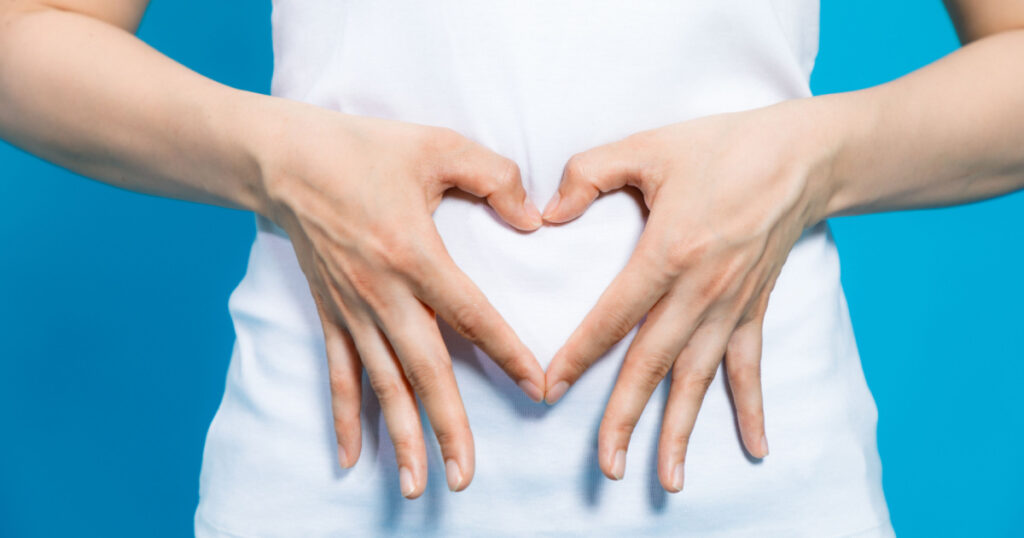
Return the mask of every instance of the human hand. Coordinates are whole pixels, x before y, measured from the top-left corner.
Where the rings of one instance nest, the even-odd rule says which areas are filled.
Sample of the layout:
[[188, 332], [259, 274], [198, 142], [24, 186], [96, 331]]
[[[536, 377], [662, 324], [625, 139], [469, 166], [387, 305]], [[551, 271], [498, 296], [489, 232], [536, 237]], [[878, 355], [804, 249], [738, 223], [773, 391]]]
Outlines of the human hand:
[[485, 199], [504, 220], [520, 230], [534, 230], [542, 224], [540, 213], [527, 198], [515, 163], [447, 129], [345, 115], [295, 103], [284, 103], [275, 132], [263, 142], [262, 163], [268, 216], [288, 233], [317, 305], [325, 338], [340, 464], [348, 468], [356, 463], [360, 450], [361, 371], [364, 367], [378, 399], [396, 452], [402, 495], [413, 499], [425, 491], [427, 459], [416, 398], [420, 397], [441, 447], [449, 488], [456, 492], [469, 485], [474, 473], [473, 439], [435, 313], [491, 357], [533, 401], [541, 401], [545, 375], [538, 362], [485, 297], [448, 255], [431, 217], [446, 190], [454, 187]]
[[622, 479], [630, 435], [656, 386], [672, 370], [672, 379], [659, 442], [658, 475], [665, 490], [681, 491], [686, 448], [702, 399], [724, 357], [744, 446], [753, 457], [764, 457], [768, 452], [764, 429], [760, 375], [762, 325], [770, 293], [792, 246], [805, 228], [821, 219], [831, 145], [827, 133], [819, 132], [798, 101], [752, 111], [712, 116], [648, 131], [575, 155], [567, 163], [559, 190], [543, 213], [546, 221], [562, 224], [579, 216], [600, 193], [630, 186], [640, 189], [651, 214], [630, 260], [555, 356], [546, 372], [548, 403], [556, 402], [587, 368], [647, 316], [627, 352], [599, 429], [599, 465], [609, 478]]

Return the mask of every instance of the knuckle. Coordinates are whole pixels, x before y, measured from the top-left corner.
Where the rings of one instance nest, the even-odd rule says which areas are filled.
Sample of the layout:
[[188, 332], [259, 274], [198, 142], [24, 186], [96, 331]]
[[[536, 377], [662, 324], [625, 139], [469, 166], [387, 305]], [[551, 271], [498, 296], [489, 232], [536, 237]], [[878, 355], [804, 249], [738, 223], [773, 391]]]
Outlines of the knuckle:
[[737, 414], [739, 418], [741, 428], [745, 430], [754, 431], [758, 431], [763, 430], [763, 410], [762, 406], [752, 402], [742, 403], [737, 405]]
[[342, 436], [358, 430], [360, 426], [360, 422], [358, 413], [340, 414], [335, 412], [333, 419], [333, 423], [335, 431], [339, 438]]
[[517, 164], [509, 159], [502, 157], [496, 167], [494, 173], [495, 183], [498, 190], [510, 190], [515, 188], [521, 184], [521, 176], [520, 170]]
[[653, 241], [642, 239], [635, 249], [630, 263], [634, 265], [638, 274], [642, 274], [644, 279], [652, 286], [658, 288], [668, 286], [679, 277], [679, 272], [673, 268], [672, 255], [667, 249], [657, 247]]
[[452, 128], [439, 126], [426, 130], [426, 135], [423, 141], [424, 147], [428, 152], [445, 152], [456, 151], [465, 145], [467, 141], [464, 137]]
[[669, 441], [673, 446], [680, 447], [686, 447], [688, 444], [690, 439], [691, 433], [683, 429], [679, 429], [681, 430], [671, 433], [669, 437]]
[[636, 423], [631, 420], [625, 420], [617, 423], [612, 426], [612, 432], [621, 438], [629, 438], [634, 431]]
[[380, 254], [381, 254], [385, 262], [386, 267], [391, 270], [399, 273], [403, 273], [414, 267], [417, 261], [414, 248], [404, 240], [390, 242], [384, 245]]
[[402, 267], [406, 266], [409, 261], [410, 253], [410, 242], [406, 233], [395, 230], [389, 229], [380, 233], [377, 240], [371, 244], [372, 259], [380, 265], [390, 269]]
[[330, 388], [334, 397], [339, 398], [349, 397], [353, 396], [357, 387], [355, 380], [350, 372], [340, 368], [331, 368], [328, 374]]
[[587, 162], [588, 158], [585, 153], [579, 153], [570, 157], [565, 166], [565, 174], [566, 178], [572, 181], [587, 181]]
[[429, 261], [430, 257], [422, 245], [414, 242], [405, 242], [405, 244], [396, 247], [395, 251], [391, 253], [389, 266], [395, 273], [411, 279], [415, 279], [423, 274], [426, 265]]
[[484, 314], [479, 306], [471, 302], [465, 302], [456, 305], [452, 308], [449, 322], [456, 331], [472, 342], [479, 342], [483, 333], [482, 324], [484, 320]]
[[646, 149], [660, 145], [660, 140], [656, 130], [646, 130], [631, 134], [621, 141], [624, 148], [633, 152], [640, 152]]
[[691, 243], [680, 241], [676, 241], [669, 244], [665, 249], [664, 260], [667, 267], [670, 272], [676, 274], [680, 273], [692, 267], [701, 254]]
[[622, 417], [604, 420], [600, 428], [599, 437], [607, 443], [614, 443], [619, 440], [630, 438], [635, 428], [636, 422]]
[[590, 366], [590, 362], [584, 354], [578, 351], [575, 351], [564, 355], [565, 372], [571, 377], [565, 381], [574, 381]]
[[383, 272], [388, 272], [401, 275], [413, 275], [422, 272], [424, 265], [429, 259], [428, 250], [423, 241], [414, 240], [406, 230], [390, 230], [378, 234], [377, 239], [368, 243], [366, 257], [374, 269], [369, 270], [366, 276], [370, 278], [375, 278]]
[[602, 343], [606, 343], [610, 345], [624, 338], [633, 328], [636, 324], [630, 317], [624, 308], [614, 308], [603, 313], [596, 321], [596, 340]]
[[[740, 359], [737, 364], [728, 369], [728, 374], [730, 382], [734, 385], [748, 389], [753, 388], [760, 385], [760, 361], [754, 361], [746, 362]], [[733, 358], [733, 362], [737, 362], [737, 358]]]
[[433, 359], [422, 359], [420, 360], [410, 361], [404, 368], [406, 376], [409, 382], [419, 394], [424, 395], [434, 393], [439, 386], [448, 366], [447, 364], [439, 360]]
[[734, 277], [727, 271], [720, 271], [710, 274], [699, 289], [700, 296], [705, 303], [712, 302], [728, 294], [734, 281]]
[[378, 292], [379, 280], [379, 273], [367, 267], [354, 266], [348, 269], [345, 275], [352, 290], [361, 298], [375, 298]]
[[418, 451], [419, 443], [413, 436], [404, 434], [392, 435], [391, 437], [391, 441], [397, 456], [407, 458], [414, 457], [414, 454]]
[[675, 357], [669, 357], [669, 354], [662, 350], [638, 350], [638, 359], [632, 369], [635, 379], [645, 387], [651, 387], [655, 386], [663, 380], [671, 367]]
[[690, 371], [683, 374], [680, 380], [683, 390], [695, 394], [704, 394], [708, 390], [715, 378], [715, 372]]
[[702, 262], [708, 260], [711, 256], [719, 242], [719, 240], [714, 232], [706, 230], [700, 233], [695, 234], [692, 238], [686, 245], [690, 253], [691, 259], [697, 262]]
[[717, 249], [721, 249], [722, 241], [718, 233], [711, 229], [705, 227], [696, 229], [693, 233], [675, 241], [670, 249], [685, 262], [683, 268], [690, 268], [700, 264], [705, 264], [712, 259]]
[[461, 427], [455, 428], [439, 428], [435, 427], [435, 436], [440, 446], [449, 449], [463, 445], [466, 437]]
[[399, 379], [388, 376], [375, 375], [369, 377], [370, 385], [376, 395], [382, 406], [386, 406], [398, 401], [406, 395], [405, 385]]

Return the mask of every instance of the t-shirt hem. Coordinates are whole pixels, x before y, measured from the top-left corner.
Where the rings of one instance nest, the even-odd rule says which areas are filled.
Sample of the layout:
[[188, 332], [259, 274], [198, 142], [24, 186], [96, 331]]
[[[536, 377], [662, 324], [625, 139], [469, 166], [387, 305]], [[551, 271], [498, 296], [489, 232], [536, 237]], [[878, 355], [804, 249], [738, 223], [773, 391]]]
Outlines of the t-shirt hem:
[[[196, 538], [254, 538], [254, 535], [245, 535], [225, 530], [216, 525], [212, 524], [201, 516], [197, 514], [195, 518], [195, 534]], [[886, 521], [858, 531], [836, 535], [833, 538], [895, 538], [895, 531], [890, 522]]]
[[227, 531], [222, 529], [206, 520], [201, 516], [197, 514], [194, 520], [194, 530], [196, 538], [253, 538], [248, 536]]

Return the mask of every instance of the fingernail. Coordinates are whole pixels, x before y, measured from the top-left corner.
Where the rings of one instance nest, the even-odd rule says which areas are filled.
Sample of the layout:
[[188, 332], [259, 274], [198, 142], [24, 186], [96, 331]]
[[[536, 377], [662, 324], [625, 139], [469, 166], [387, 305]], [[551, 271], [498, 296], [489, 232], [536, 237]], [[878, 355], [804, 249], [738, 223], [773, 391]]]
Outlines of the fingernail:
[[347, 454], [343, 446], [342, 447], [339, 443], [338, 448], [338, 461], [342, 468], [348, 468], [346, 464], [347, 460]]
[[760, 450], [764, 457], [769, 454], [769, 450], [767, 441], [766, 437], [763, 433], [760, 442]]
[[672, 489], [676, 492], [681, 491], [683, 486], [684, 472], [684, 467], [682, 462], [679, 462], [674, 468], [672, 475]]
[[560, 193], [556, 191], [556, 192], [546, 206], [543, 214], [546, 217], [548, 217], [555, 212], [560, 202], [561, 198]]
[[619, 480], [623, 479], [626, 462], [626, 451], [621, 449], [616, 451], [613, 458], [611, 473], [615, 480]]
[[413, 494], [416, 488], [413, 476], [410, 470], [406, 467], [400, 467], [399, 474], [401, 491], [403, 496], [407, 498]]
[[524, 379], [519, 381], [518, 385], [523, 392], [533, 401], [537, 403], [541, 402], [544, 396], [543, 392], [533, 383], [528, 380]]
[[445, 463], [448, 486], [451, 491], [457, 491], [461, 485], [462, 478], [462, 474], [457, 462], [453, 459], [448, 459]]
[[524, 206], [527, 216], [532, 226], [537, 227], [544, 223], [540, 212], [531, 199], [526, 198]]
[[557, 402], [565, 393], [569, 387], [568, 383], [564, 381], [556, 383], [547, 394], [545, 399], [547, 404], [551, 405]]

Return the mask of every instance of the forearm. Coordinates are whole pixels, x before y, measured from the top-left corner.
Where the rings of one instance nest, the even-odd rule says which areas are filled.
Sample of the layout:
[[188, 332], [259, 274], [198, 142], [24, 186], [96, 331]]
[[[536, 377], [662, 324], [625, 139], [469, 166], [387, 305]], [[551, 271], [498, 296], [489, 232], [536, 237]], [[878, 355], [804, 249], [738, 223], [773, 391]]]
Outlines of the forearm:
[[55, 9], [43, 9], [20, 13], [0, 12], [0, 136], [28, 151], [80, 173], [121, 187], [152, 194], [259, 211], [264, 204], [258, 163], [249, 146], [253, 125], [248, 119], [267, 97], [231, 89], [201, 76], [167, 58], [121, 28], [81, 14]]
[[894, 81], [869, 89], [808, 99], [816, 120], [825, 123], [824, 139], [834, 141], [824, 177], [828, 194], [818, 217], [940, 206], [969, 202], [1001, 195], [1024, 187], [1024, 30], [1013, 30], [981, 39], [926, 67]]

